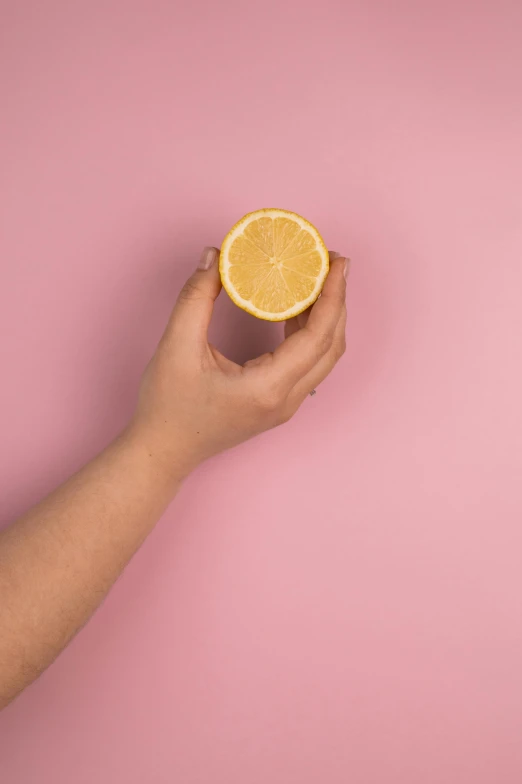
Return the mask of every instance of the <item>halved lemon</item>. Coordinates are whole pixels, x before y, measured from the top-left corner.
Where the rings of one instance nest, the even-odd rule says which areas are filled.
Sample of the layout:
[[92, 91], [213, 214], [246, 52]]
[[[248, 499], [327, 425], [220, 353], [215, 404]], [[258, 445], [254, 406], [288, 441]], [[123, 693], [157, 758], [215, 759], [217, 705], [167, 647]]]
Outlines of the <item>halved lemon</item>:
[[320, 293], [329, 269], [329, 256], [324, 241], [315, 227], [296, 213], [276, 208], [259, 210], [248, 214], [235, 224], [223, 241], [220, 258], [220, 273], [223, 286], [236, 305], [258, 318], [273, 321], [286, 320], [302, 312], [316, 300]]

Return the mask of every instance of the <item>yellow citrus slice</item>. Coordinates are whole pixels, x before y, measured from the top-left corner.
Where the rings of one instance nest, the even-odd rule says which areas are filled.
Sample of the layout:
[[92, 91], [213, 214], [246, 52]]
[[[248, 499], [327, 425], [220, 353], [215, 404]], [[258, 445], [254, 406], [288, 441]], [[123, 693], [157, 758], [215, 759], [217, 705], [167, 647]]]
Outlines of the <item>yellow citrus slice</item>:
[[329, 256], [324, 242], [316, 228], [305, 219], [295, 213], [279, 209], [262, 209], [248, 214], [235, 224], [223, 241], [220, 258], [220, 273], [223, 286], [236, 305], [258, 318], [273, 321], [286, 320], [302, 312], [316, 300], [320, 293], [329, 269]]

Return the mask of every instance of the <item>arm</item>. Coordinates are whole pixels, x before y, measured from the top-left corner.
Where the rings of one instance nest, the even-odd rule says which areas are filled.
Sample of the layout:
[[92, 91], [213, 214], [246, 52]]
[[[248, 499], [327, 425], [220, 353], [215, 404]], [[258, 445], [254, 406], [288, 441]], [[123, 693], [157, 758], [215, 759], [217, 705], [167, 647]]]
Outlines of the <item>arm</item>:
[[191, 470], [204, 460], [290, 418], [309, 393], [324, 379], [344, 350], [345, 305], [344, 258], [335, 258], [321, 297], [311, 310], [286, 324], [286, 339], [276, 351], [239, 366], [222, 356], [206, 339], [214, 302], [220, 290], [216, 249], [206, 249], [197, 271], [183, 288], [162, 340], [144, 376], [136, 412], [126, 431], [96, 458], [34, 508], [0, 534], [0, 710], [48, 666], [93, 613], [136, 550], [144, 540]]

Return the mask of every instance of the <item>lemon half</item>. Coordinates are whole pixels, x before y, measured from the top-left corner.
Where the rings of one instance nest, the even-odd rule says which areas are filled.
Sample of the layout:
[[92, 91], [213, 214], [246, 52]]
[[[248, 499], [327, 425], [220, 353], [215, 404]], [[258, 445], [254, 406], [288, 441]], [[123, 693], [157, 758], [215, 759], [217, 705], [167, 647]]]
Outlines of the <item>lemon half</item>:
[[282, 321], [297, 315], [314, 303], [320, 293], [329, 269], [329, 258], [327, 249], [321, 235], [311, 223], [297, 214], [286, 210], [272, 208], [258, 210], [248, 214], [235, 224], [223, 241], [220, 258], [220, 273], [223, 286], [236, 305], [258, 318], [273, 321]]

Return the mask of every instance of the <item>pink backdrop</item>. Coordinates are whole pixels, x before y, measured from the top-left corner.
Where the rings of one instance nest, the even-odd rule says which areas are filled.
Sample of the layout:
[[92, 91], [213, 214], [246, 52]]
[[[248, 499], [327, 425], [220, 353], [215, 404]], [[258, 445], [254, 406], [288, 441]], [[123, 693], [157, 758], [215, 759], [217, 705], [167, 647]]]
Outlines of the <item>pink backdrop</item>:
[[[0, 523], [13, 519], [103, 446], [127, 420], [141, 370], [153, 351], [177, 292], [205, 243], [219, 244], [230, 225], [248, 210], [275, 205], [300, 212], [318, 225], [330, 247], [353, 257], [349, 294], [349, 348], [341, 366], [289, 425], [208, 463], [194, 475], [88, 627], [45, 675], [0, 717], [0, 778], [3, 784], [267, 784], [383, 784], [519, 784], [522, 779], [522, 493], [521, 470], [522, 106], [521, 2], [228, 2], [124, 1], [1, 0], [0, 17], [1, 508]], [[214, 338], [235, 357], [244, 358], [273, 344], [281, 328], [245, 317], [223, 297], [217, 309]]]

